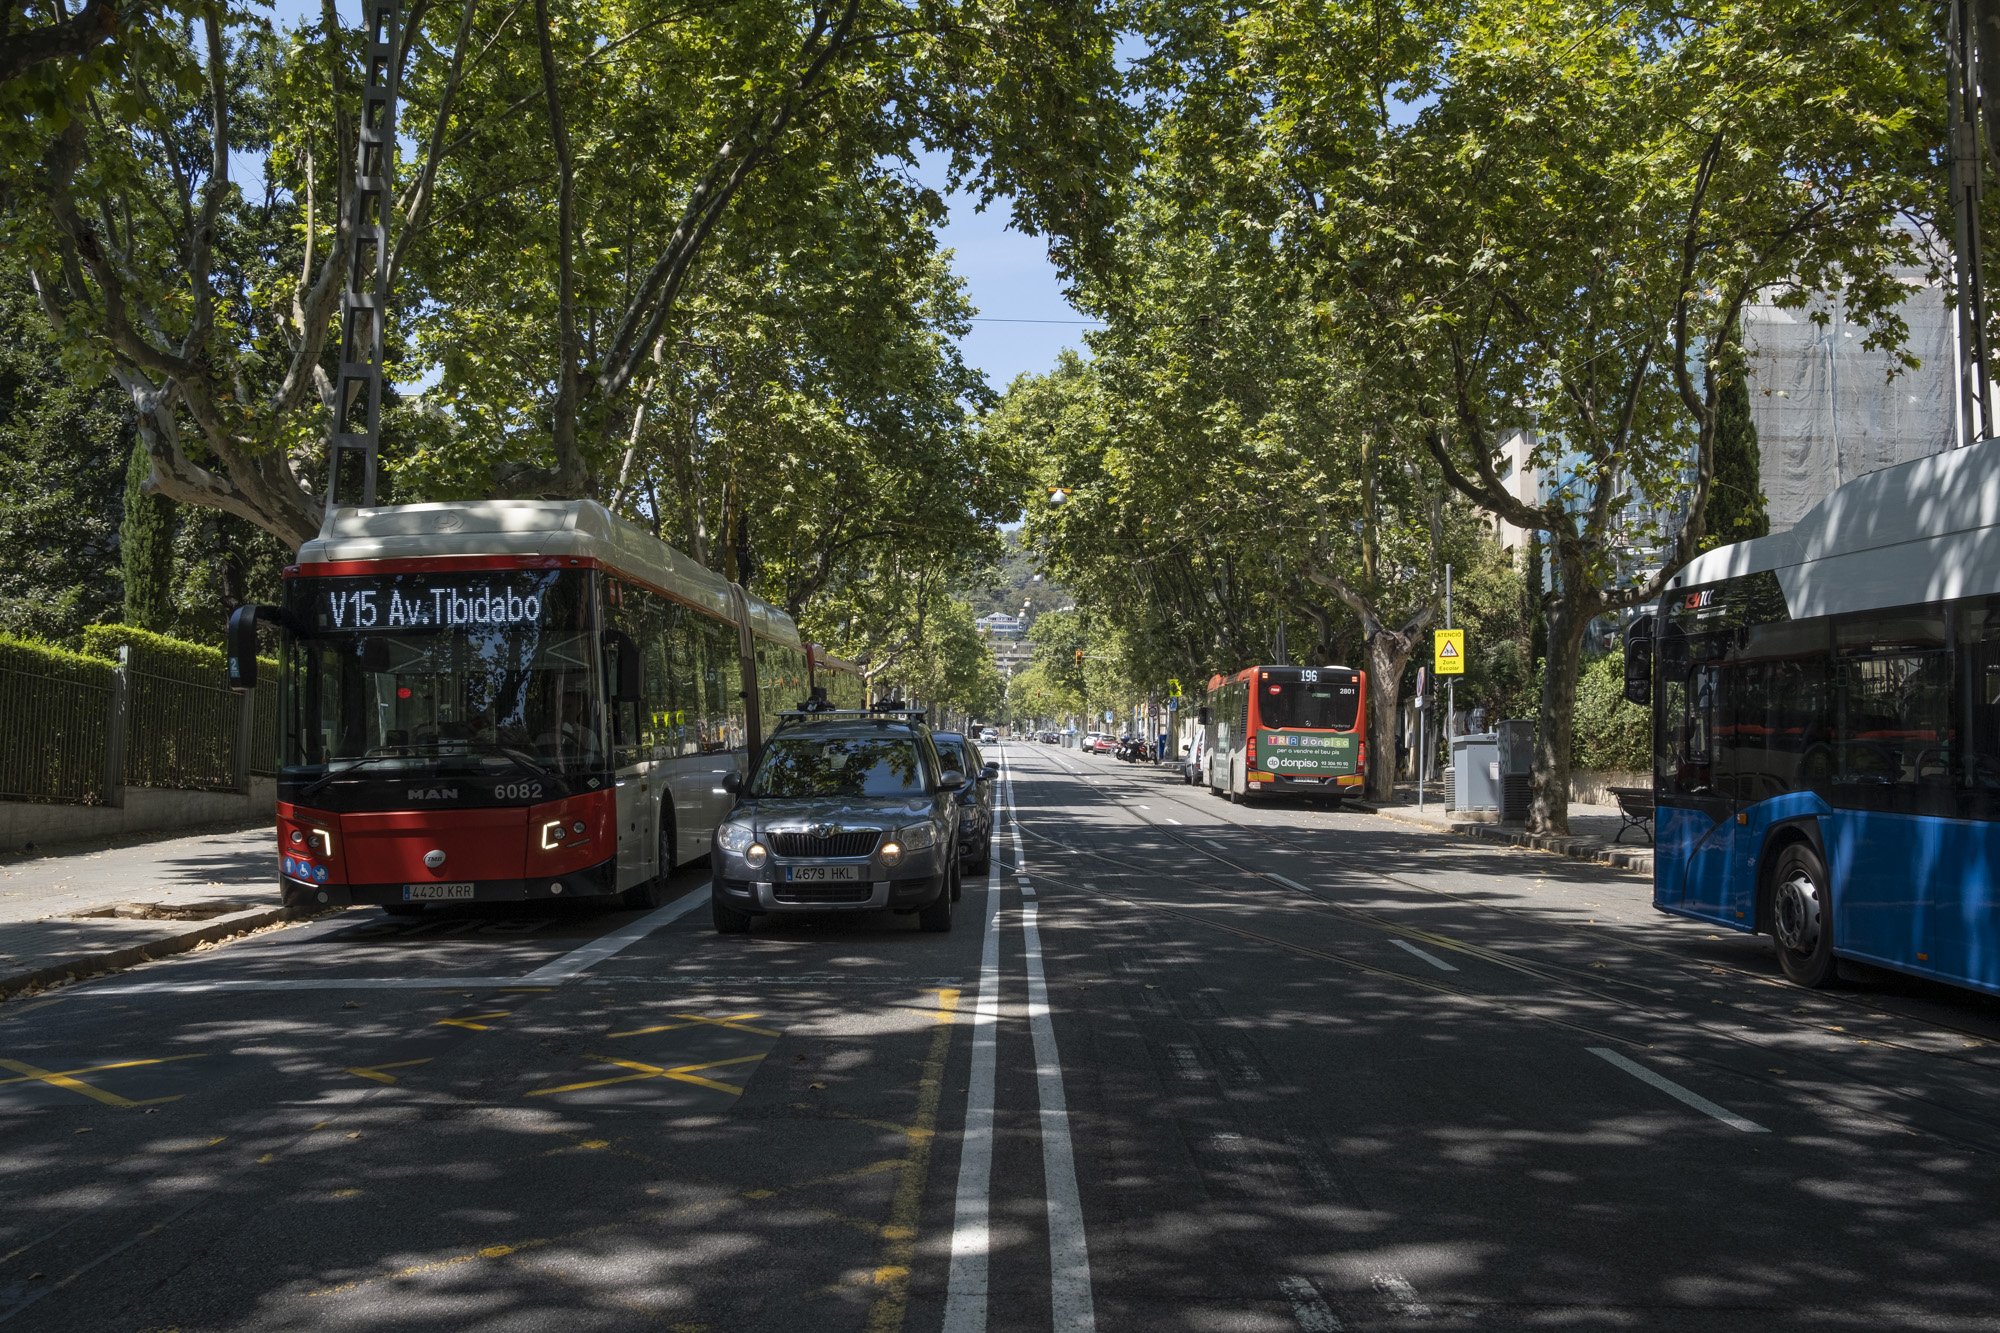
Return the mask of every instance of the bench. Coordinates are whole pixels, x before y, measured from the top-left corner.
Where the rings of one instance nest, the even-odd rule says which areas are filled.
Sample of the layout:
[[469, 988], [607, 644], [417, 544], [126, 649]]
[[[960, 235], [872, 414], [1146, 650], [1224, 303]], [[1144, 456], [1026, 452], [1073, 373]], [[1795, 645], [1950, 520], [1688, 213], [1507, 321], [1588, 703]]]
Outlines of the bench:
[[1622, 823], [1614, 842], [1620, 842], [1629, 829], [1638, 828], [1645, 833], [1650, 844], [1654, 839], [1652, 827], [1656, 808], [1654, 792], [1651, 788], [1621, 787], [1606, 787], [1606, 791], [1616, 800]]

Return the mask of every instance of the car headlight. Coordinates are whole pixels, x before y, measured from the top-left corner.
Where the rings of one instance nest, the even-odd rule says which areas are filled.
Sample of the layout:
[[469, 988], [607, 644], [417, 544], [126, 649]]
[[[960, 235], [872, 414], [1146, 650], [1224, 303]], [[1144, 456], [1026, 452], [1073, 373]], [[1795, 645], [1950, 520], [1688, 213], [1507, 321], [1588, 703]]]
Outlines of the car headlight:
[[893, 836], [905, 852], [911, 852], [925, 850], [935, 845], [938, 839], [934, 826], [929, 823], [924, 823], [899, 830]]
[[724, 823], [718, 827], [716, 834], [716, 845], [725, 852], [741, 855], [746, 852], [753, 840], [753, 828], [748, 823]]
[[892, 867], [900, 863], [903, 856], [903, 847], [899, 842], [892, 839], [884, 842], [879, 849], [878, 855], [885, 866]]
[[752, 841], [742, 854], [745, 863], [754, 868], [762, 866], [768, 858], [768, 850], [762, 843]]

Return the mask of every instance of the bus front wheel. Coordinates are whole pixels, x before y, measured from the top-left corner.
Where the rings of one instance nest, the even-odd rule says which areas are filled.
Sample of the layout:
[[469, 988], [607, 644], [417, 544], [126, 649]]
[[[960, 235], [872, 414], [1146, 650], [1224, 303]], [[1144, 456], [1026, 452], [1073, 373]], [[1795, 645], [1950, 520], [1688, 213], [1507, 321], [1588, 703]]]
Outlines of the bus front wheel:
[[1817, 852], [1807, 843], [1793, 843], [1781, 851], [1773, 868], [1773, 886], [1770, 920], [1781, 969], [1791, 981], [1813, 989], [1825, 986], [1834, 978], [1833, 930], [1826, 869]]

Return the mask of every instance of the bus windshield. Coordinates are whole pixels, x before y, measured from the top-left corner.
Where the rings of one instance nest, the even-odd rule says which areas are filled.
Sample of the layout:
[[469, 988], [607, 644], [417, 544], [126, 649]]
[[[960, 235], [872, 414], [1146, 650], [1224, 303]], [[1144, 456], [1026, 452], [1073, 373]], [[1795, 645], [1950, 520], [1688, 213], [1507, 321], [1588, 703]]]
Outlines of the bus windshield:
[[1259, 716], [1262, 726], [1271, 729], [1318, 729], [1351, 730], [1355, 724], [1359, 698], [1359, 685], [1351, 675], [1323, 673], [1320, 679], [1306, 679], [1303, 672], [1300, 678], [1288, 679], [1265, 678], [1259, 682]]
[[499, 762], [549, 774], [595, 770], [605, 764], [596, 636], [587, 628], [585, 575], [579, 571], [512, 570], [487, 573], [318, 577], [293, 580], [290, 611], [302, 631], [290, 636], [282, 675], [285, 771], [296, 777], [363, 768], [368, 776], [393, 776]]

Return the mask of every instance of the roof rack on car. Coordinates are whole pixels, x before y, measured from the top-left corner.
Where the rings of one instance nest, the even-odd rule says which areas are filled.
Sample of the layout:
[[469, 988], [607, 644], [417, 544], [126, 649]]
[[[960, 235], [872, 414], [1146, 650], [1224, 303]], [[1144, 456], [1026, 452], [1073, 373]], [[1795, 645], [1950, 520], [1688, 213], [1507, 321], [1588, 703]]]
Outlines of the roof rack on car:
[[798, 709], [779, 712], [780, 721], [868, 720], [885, 722], [893, 719], [910, 720], [922, 723], [927, 719], [927, 710], [906, 705], [900, 700], [859, 709], [838, 708], [807, 700]]

